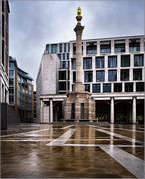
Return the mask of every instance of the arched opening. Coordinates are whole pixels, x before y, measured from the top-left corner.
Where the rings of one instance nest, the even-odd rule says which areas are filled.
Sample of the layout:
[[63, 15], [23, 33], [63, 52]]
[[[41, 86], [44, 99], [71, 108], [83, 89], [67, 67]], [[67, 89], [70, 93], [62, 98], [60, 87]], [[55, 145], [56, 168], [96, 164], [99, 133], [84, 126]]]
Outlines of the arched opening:
[[96, 120], [102, 122], [110, 122], [110, 101], [96, 101]]
[[132, 121], [132, 101], [115, 101], [114, 116], [114, 122], [117, 124], [124, 124], [131, 123]]

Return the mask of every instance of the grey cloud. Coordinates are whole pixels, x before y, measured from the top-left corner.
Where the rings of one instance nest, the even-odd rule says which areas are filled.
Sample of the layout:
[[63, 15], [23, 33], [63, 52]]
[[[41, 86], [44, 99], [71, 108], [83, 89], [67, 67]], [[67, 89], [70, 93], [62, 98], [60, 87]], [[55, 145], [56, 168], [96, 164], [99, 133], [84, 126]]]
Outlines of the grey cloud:
[[144, 1], [78, 1], [20, 1], [10, 1], [10, 7], [11, 11], [10, 16], [10, 54], [16, 57], [18, 61], [18, 65], [24, 70], [30, 73], [30, 74], [35, 80], [37, 75], [40, 62], [42, 54], [47, 43], [57, 43], [63, 41], [75, 40], [75, 34], [73, 30], [76, 24], [75, 16], [77, 7], [80, 6], [82, 10], [82, 14], [83, 18], [82, 23], [85, 27], [83, 35], [83, 39], [93, 38], [97, 38], [114, 36], [133, 35], [144, 34]]

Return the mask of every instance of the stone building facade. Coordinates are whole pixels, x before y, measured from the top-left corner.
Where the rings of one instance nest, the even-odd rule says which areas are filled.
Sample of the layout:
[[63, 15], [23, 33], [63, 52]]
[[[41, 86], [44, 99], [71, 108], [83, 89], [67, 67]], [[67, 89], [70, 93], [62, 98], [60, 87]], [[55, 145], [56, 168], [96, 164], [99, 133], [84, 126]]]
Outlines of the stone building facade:
[[24, 123], [28, 123], [33, 122], [33, 117], [34, 119], [33, 112], [34, 105], [33, 98], [33, 86], [32, 81], [34, 80], [30, 77], [28, 73], [19, 68], [17, 64], [16, 58], [12, 57], [9, 57], [9, 104], [17, 113], [20, 119], [20, 122]]
[[[83, 66], [82, 81], [85, 86], [85, 90], [91, 93], [91, 97], [95, 100], [95, 117], [93, 121], [99, 120], [100, 121], [107, 121], [113, 123], [136, 123], [136, 120], [143, 124], [144, 114], [144, 54], [144, 46], [145, 40], [143, 35], [136, 36], [117, 37], [109, 38], [104, 38], [96, 39], [82, 40], [82, 54]], [[58, 88], [58, 90], [52, 94], [48, 91], [44, 93], [42, 92], [37, 96], [37, 100], [41, 100], [41, 111], [43, 115], [45, 115], [43, 103], [48, 100], [48, 108], [53, 102], [53, 117], [50, 121], [61, 121], [63, 118], [63, 114], [61, 115], [56, 114], [63, 108], [61, 100], [64, 101], [68, 93], [74, 91], [74, 87], [76, 79], [76, 41], [69, 41], [71, 42], [66, 42], [54, 44], [47, 44], [43, 55], [55, 55], [59, 67], [55, 69], [58, 73], [58, 78], [53, 81]], [[54, 71], [54, 70], [49, 67], [48, 72], [50, 77]], [[59, 95], [59, 103], [56, 104], [55, 100]], [[38, 75], [37, 85], [40, 83], [39, 74]], [[52, 95], [51, 99], [52, 101], [50, 104], [49, 98], [51, 94]], [[43, 79], [41, 82], [41, 86], [43, 86]], [[52, 85], [49, 85], [49, 91]], [[41, 118], [38, 118], [38, 121], [41, 121]], [[51, 59], [47, 58], [47, 62]], [[49, 122], [46, 118], [45, 122]], [[44, 70], [41, 68], [42, 72]]]
[[9, 5], [8, 1], [0, 1], [0, 103], [9, 103], [9, 86], [8, 69], [8, 65], [9, 47], [9, 14], [10, 12]]

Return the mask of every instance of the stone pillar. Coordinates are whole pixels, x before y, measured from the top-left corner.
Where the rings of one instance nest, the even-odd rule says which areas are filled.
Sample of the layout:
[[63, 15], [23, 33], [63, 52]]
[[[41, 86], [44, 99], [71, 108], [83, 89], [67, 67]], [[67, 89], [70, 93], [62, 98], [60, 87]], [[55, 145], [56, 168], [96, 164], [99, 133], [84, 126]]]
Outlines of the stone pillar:
[[40, 123], [43, 123], [43, 101], [44, 100], [40, 99]]
[[136, 97], [133, 97], [133, 102], [132, 109], [133, 107], [132, 112], [132, 116], [133, 118], [132, 123], [135, 124], [136, 122]]
[[110, 123], [112, 123], [113, 125], [114, 121], [114, 99], [115, 98], [111, 97], [111, 105], [110, 114], [111, 112], [110, 119]]
[[85, 27], [80, 25], [82, 24], [78, 23], [77, 24], [74, 30], [76, 33], [76, 80], [75, 87], [75, 91], [78, 92], [84, 91], [84, 86], [82, 82], [83, 65], [82, 54], [82, 33], [84, 28]]
[[50, 116], [50, 123], [54, 122], [53, 121], [53, 101], [54, 100], [50, 99], [50, 109], [49, 110], [50, 114], [49, 112]]

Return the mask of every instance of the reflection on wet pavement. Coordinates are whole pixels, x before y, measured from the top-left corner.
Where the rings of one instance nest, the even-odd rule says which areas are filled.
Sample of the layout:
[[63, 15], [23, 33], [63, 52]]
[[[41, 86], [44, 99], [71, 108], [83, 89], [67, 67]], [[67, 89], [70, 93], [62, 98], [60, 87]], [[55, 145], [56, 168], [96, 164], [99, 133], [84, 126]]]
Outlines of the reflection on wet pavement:
[[23, 124], [7, 131], [1, 131], [2, 134], [1, 139], [1, 178], [144, 178], [144, 166], [143, 162], [144, 156], [144, 136], [143, 131], [144, 127], [140, 125], [137, 126], [133, 125], [115, 125], [104, 123], [87, 123], [68, 124], [68, 123], [50, 124], [45, 124], [41, 125], [37, 124]]

